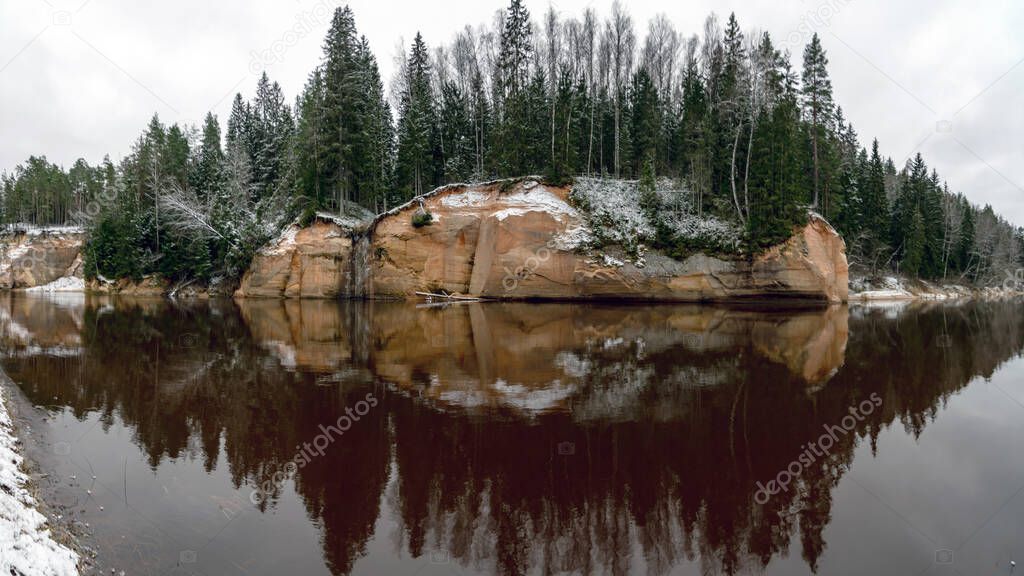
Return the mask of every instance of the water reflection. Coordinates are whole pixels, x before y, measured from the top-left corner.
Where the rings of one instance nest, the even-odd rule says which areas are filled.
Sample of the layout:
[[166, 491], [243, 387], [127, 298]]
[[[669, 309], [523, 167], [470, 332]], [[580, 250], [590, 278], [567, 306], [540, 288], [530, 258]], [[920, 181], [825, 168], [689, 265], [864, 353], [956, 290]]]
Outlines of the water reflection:
[[[263, 521], [277, 553], [297, 557], [310, 545], [294, 522], [317, 527], [322, 558], [307, 562], [295, 573], [405, 572], [431, 567], [483, 573], [742, 573], [771, 567], [784, 573], [816, 571], [830, 543], [824, 532], [833, 517], [833, 495], [863, 441], [874, 449], [880, 433], [895, 422], [916, 438], [948, 399], [977, 375], [988, 377], [1023, 347], [1024, 327], [1018, 305], [1007, 303], [925, 307], [899, 312], [841, 308], [784, 312], [674, 306], [609, 307], [560, 304], [468, 304], [433, 308], [394, 303], [259, 301], [174, 304], [163, 300], [58, 302], [10, 296], [0, 302], [5, 370], [33, 403], [67, 411], [82, 422], [96, 417], [102, 430], [126, 429], [154, 478], [197, 458], [208, 477], [225, 476], [240, 495], [268, 481], [277, 488], [253, 513], [233, 521], [245, 526]], [[872, 393], [883, 403], [801, 474], [793, 486], [761, 505], [755, 502], [756, 484], [777, 477], [827, 425], [837, 424]], [[273, 481], [297, 452], [370, 392], [380, 395], [381, 404], [284, 483]], [[252, 554], [243, 527], [216, 538], [222, 556]], [[264, 563], [225, 562], [225, 573], [272, 573]], [[109, 432], [97, 442], [122, 443]], [[288, 507], [296, 497], [303, 511]]]

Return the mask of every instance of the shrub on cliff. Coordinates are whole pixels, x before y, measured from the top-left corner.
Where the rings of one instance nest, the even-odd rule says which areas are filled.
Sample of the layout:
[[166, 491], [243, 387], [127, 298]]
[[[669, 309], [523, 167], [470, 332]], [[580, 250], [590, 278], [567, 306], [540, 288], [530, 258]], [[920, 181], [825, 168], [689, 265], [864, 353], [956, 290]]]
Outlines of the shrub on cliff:
[[649, 177], [645, 187], [638, 181], [586, 178], [577, 178], [570, 198], [584, 213], [600, 245], [620, 245], [629, 253], [636, 254], [640, 244], [662, 249], [671, 256], [681, 258], [697, 251], [730, 254], [738, 253], [741, 247], [742, 229], [735, 224], [711, 215], [697, 215], [693, 209], [693, 192], [683, 185], [666, 178], [654, 180]]
[[412, 224], [415, 228], [419, 228], [430, 225], [433, 221], [433, 217], [432, 213], [425, 211], [417, 211], [412, 217]]

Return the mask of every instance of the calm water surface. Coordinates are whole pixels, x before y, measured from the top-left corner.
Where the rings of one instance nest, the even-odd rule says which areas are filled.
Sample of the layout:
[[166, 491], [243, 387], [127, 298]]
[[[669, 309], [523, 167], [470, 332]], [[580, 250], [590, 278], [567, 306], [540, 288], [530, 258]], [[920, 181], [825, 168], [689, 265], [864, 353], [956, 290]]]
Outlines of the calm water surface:
[[406, 574], [1010, 574], [1010, 559], [1024, 563], [1024, 305], [1007, 302], [873, 309], [780, 311], [670, 306], [603, 306], [552, 304], [471, 304], [423, 308], [412, 304], [256, 301], [193, 303], [15, 296], [0, 298], [1, 365], [24, 404], [38, 410], [32, 437], [48, 478], [44, 491], [62, 513], [89, 524], [102, 573], [231, 575]]

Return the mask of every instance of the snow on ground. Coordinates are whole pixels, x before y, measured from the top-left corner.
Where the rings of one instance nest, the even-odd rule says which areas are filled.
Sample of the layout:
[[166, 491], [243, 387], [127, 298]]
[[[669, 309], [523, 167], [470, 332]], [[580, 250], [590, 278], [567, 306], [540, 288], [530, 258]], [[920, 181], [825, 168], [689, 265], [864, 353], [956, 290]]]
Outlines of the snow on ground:
[[910, 300], [916, 298], [913, 294], [905, 290], [899, 289], [883, 289], [879, 290], [867, 290], [850, 294], [850, 299], [871, 301]]
[[300, 229], [297, 224], [293, 224], [284, 230], [277, 239], [260, 250], [260, 253], [266, 255], [278, 255], [288, 253], [295, 246], [296, 236]]
[[81, 226], [40, 226], [24, 223], [5, 224], [0, 230], [0, 232], [7, 233], [24, 233], [31, 236], [36, 236], [46, 234], [60, 235], [61, 234], [81, 234], [85, 232]]
[[[597, 234], [610, 243], [630, 247], [640, 243], [650, 244], [655, 238], [656, 232], [654, 225], [644, 213], [638, 181], [590, 178], [577, 178], [572, 192], [573, 198], [587, 211], [589, 221]], [[738, 246], [743, 233], [737, 226], [709, 215], [697, 216], [691, 206], [693, 193], [683, 185], [662, 177], [657, 181], [655, 192], [661, 207], [656, 218], [669, 230], [675, 238], [702, 245], [724, 249], [733, 249]]]
[[892, 276], [873, 279], [861, 277], [850, 278], [850, 289], [849, 300], [857, 302], [888, 302], [918, 300], [931, 300], [938, 301], [977, 297], [999, 297], [1020, 295], [1018, 291], [998, 288], [974, 288], [953, 284], [936, 284], [921, 280], [908, 280]]
[[589, 214], [589, 220], [597, 233], [611, 243], [626, 246], [632, 246], [639, 242], [649, 242], [654, 238], [655, 230], [644, 215], [640, 206], [638, 185], [636, 181], [588, 178], [577, 178], [572, 193]]
[[363, 226], [374, 219], [375, 215], [373, 212], [353, 202], [346, 202], [345, 213], [341, 215], [322, 211], [316, 212], [316, 217], [322, 220], [331, 222], [343, 228], [352, 229]]
[[535, 211], [541, 210], [553, 215], [561, 215], [573, 217], [578, 217], [578, 212], [564, 200], [545, 186], [535, 183], [527, 188], [528, 184], [524, 184], [524, 189], [504, 194], [499, 197], [502, 203], [511, 207], [519, 207]]
[[27, 288], [26, 292], [45, 292], [49, 293], [56, 292], [83, 292], [85, 289], [85, 281], [81, 278], [64, 276], [44, 285]]
[[46, 518], [35, 509], [36, 501], [26, 489], [27, 477], [21, 469], [22, 457], [18, 452], [10, 418], [4, 404], [3, 392], [0, 390], [0, 574], [7, 574], [27, 576], [66, 576], [77, 575], [77, 554], [54, 541], [46, 524]]
[[469, 188], [443, 196], [441, 200], [442, 205], [449, 208], [461, 208], [476, 207], [484, 205], [490, 197], [490, 193]]
[[508, 193], [501, 194], [498, 198], [499, 202], [508, 207], [495, 213], [495, 217], [500, 221], [510, 216], [515, 216], [537, 211], [544, 212], [561, 220], [579, 220], [579, 213], [564, 200], [545, 186], [539, 184], [534, 181], [527, 181], [522, 188]]

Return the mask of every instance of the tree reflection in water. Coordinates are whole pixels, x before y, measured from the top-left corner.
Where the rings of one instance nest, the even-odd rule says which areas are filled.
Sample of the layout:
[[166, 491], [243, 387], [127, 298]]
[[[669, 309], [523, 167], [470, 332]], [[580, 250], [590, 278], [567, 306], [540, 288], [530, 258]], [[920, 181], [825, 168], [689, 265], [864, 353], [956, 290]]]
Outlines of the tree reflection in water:
[[[440, 549], [462, 568], [480, 572], [665, 573], [684, 565], [712, 573], [757, 572], [797, 542], [811, 572], [827, 546], [822, 532], [831, 520], [833, 491], [852, 462], [855, 447], [896, 422], [917, 437], [945, 400], [976, 376], [987, 376], [1022, 349], [1024, 326], [1016, 304], [1001, 303], [922, 307], [902, 311], [835, 308], [797, 311], [760, 311], [684, 306], [610, 306], [555, 304], [479, 304], [426, 308], [403, 303], [290, 301], [201, 302], [187, 305], [161, 301], [92, 300], [68, 303], [14, 295], [1, 301], [0, 324], [5, 353], [2, 367], [33, 402], [68, 410], [80, 419], [98, 412], [104, 428], [122, 422], [152, 468], [187, 454], [201, 459], [209, 473], [225, 458], [234, 488], [246, 489], [265, 483], [344, 410], [374, 391], [382, 403], [259, 507], [267, 513], [292, 485], [320, 534], [325, 565], [335, 575], [352, 572], [375, 538], [414, 560]], [[801, 475], [795, 485], [761, 505], [755, 503], [756, 484], [774, 478], [815, 438], [875, 392], [884, 403]], [[398, 524], [394, 534], [377, 534], [380, 516]]]

